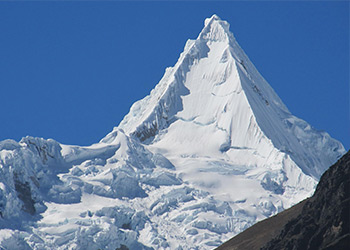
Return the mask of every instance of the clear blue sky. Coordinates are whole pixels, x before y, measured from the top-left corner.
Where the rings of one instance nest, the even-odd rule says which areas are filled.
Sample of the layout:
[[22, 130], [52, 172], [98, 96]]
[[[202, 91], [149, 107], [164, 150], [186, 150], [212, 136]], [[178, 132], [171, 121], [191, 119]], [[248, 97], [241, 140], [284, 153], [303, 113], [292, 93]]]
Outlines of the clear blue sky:
[[215, 13], [231, 24], [231, 30], [242, 47], [260, 72], [275, 90], [293, 114], [305, 120], [317, 129], [324, 130], [343, 143], [346, 149], [350, 148], [349, 95], [349, 2], [324, 2], [306, 1], [290, 2], [207, 2], [113, 2], [109, 1], [39, 2], [0, 2], [0, 140], [9, 138], [17, 140], [27, 135], [51, 138], [66, 144], [88, 145], [97, 142], [122, 120], [133, 102], [146, 96], [162, 77], [166, 67], [174, 66], [188, 38], [196, 38], [203, 26], [204, 19]]

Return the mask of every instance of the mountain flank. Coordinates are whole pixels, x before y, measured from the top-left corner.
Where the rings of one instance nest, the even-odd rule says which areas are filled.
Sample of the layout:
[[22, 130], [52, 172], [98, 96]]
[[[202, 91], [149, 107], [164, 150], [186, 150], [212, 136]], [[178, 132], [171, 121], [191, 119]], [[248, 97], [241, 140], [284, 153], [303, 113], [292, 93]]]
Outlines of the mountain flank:
[[272, 217], [260, 222], [241, 233], [217, 248], [217, 250], [252, 249], [274, 250], [281, 249], [307, 249], [311, 250], [316, 249], [338, 250], [347, 249], [350, 245], [350, 186], [350, 150], [335, 164], [326, 171], [322, 176], [313, 196], [282, 212]]

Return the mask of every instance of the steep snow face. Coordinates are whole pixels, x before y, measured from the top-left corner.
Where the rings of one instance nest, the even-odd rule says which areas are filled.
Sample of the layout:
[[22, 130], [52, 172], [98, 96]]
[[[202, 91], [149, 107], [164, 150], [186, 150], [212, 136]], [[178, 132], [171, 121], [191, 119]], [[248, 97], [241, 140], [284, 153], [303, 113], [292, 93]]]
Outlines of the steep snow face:
[[314, 129], [304, 121], [293, 116], [268, 84], [260, 75], [239, 46], [229, 29], [229, 24], [215, 15], [205, 20], [205, 26], [196, 40], [189, 40], [176, 65], [167, 69], [165, 75], [149, 96], [135, 103], [120, 125], [99, 142], [88, 147], [63, 145], [51, 140], [27, 137], [18, 143], [11, 140], [0, 142], [0, 246], [6, 249], [122, 249], [126, 246], [130, 249], [211, 249], [260, 220], [275, 214], [309, 196], [313, 193], [319, 175], [345, 151], [342, 145], [327, 134]]
[[205, 26], [197, 39], [188, 41], [182, 54], [174, 67], [167, 69], [165, 75], [150, 95], [133, 105], [129, 113], [119, 125], [128, 134], [138, 138], [142, 142], [164, 149], [181, 154], [197, 154], [210, 156], [223, 154], [233, 160], [237, 155], [238, 150], [254, 152], [265, 158], [269, 156], [274, 149], [286, 153], [301, 168], [304, 173], [318, 179], [326, 168], [345, 152], [343, 146], [324, 132], [317, 131], [304, 121], [292, 115], [273, 90], [258, 72], [238, 44], [229, 29], [229, 24], [215, 15], [205, 21]]

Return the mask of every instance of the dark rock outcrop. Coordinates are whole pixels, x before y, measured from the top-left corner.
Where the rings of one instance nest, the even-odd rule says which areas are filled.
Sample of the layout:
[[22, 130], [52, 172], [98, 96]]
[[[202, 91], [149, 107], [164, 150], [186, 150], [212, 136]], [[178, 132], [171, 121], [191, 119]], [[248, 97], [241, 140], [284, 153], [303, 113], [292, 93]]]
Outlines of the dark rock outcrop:
[[350, 150], [335, 164], [326, 171], [321, 178], [314, 194], [311, 198], [305, 200], [293, 207], [277, 215], [258, 223], [230, 240], [216, 250], [251, 249], [275, 250], [286, 249], [295, 250], [299, 249], [306, 250], [336, 250], [349, 249], [350, 245]]
[[15, 189], [18, 197], [23, 203], [23, 208], [22, 206], [23, 211], [24, 211], [32, 215], [34, 215], [36, 211], [35, 206], [35, 202], [32, 197], [32, 194], [30, 186], [28, 182], [25, 182], [23, 183], [19, 180], [18, 175], [17, 173], [14, 173], [14, 179]]

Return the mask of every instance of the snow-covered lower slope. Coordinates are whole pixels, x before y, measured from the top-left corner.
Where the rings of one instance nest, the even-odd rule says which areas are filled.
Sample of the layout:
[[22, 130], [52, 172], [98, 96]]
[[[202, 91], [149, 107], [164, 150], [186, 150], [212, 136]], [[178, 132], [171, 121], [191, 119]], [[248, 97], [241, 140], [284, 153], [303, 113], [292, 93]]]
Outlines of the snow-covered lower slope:
[[176, 65], [167, 69], [165, 75], [149, 96], [135, 103], [120, 125], [99, 142], [88, 147], [63, 145], [51, 140], [28, 137], [24, 138], [18, 143], [11, 140], [0, 142], [0, 246], [7, 249], [123, 249], [123, 245], [131, 249], [211, 249], [260, 220], [277, 213], [311, 195], [321, 174], [345, 152], [343, 146], [324, 132], [317, 131], [304, 121], [292, 115], [269, 85], [260, 75], [239, 46], [230, 31], [228, 23], [215, 16], [205, 20], [205, 26], [196, 40], [189, 40]]

